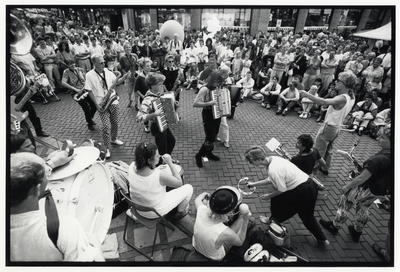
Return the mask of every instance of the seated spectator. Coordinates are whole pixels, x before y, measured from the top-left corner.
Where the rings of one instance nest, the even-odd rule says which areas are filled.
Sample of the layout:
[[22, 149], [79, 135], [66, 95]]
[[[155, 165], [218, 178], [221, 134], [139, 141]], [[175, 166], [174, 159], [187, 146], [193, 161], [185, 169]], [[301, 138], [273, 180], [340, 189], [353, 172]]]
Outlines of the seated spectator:
[[190, 66], [187, 72], [186, 73], [186, 81], [183, 85], [189, 89], [193, 88], [198, 89], [198, 84], [199, 72], [196, 60], [193, 58], [192, 57], [190, 64]]
[[205, 192], [202, 193], [196, 197], [195, 202], [197, 213], [194, 227], [193, 244], [194, 249], [209, 260], [220, 261], [223, 259], [232, 246], [242, 246], [245, 240], [249, 221], [251, 214], [250, 210], [245, 214], [240, 213], [238, 219], [229, 227], [224, 224], [230, 220], [233, 216], [233, 212], [238, 202], [237, 197], [231, 190], [225, 189], [221, 189], [216, 191], [211, 195]]
[[373, 98], [372, 97], [372, 102], [377, 105], [379, 111], [381, 109], [382, 105], [382, 100], [379, 96], [378, 98], [378, 91], [377, 89], [373, 89], [371, 92], [371, 94]]
[[287, 88], [279, 94], [278, 103], [278, 109], [276, 113], [276, 115], [283, 114], [281, 115], [285, 116], [287, 112], [288, 111], [296, 104], [300, 97], [298, 89], [295, 87], [297, 86], [296, 81], [293, 80], [289, 87]]
[[377, 105], [372, 102], [373, 97], [371, 96], [373, 95], [367, 95], [367, 97], [363, 100], [365, 101], [361, 101], [356, 104], [352, 113], [352, 117], [354, 118], [353, 123], [353, 130], [358, 131], [358, 135], [362, 135], [365, 129], [368, 125], [371, 120], [374, 120], [377, 114], [377, 109], [378, 109]]
[[247, 71], [246, 76], [247, 77], [243, 78], [236, 83], [236, 85], [241, 86], [243, 87], [239, 101], [241, 104], [243, 101], [243, 99], [248, 97], [248, 95], [251, 95], [253, 90], [254, 82], [254, 81], [251, 76], [252, 76], [252, 72], [251, 71]]
[[276, 77], [277, 76], [273, 77], [271, 82], [270, 82], [264, 87], [259, 92], [263, 95], [263, 99], [261, 105], [266, 108], [269, 109], [271, 108], [271, 103], [272, 105], [276, 104], [276, 102], [281, 91], [281, 86], [278, 82], [278, 78]]
[[262, 88], [266, 86], [270, 81], [271, 69], [271, 62], [267, 62], [266, 66], [261, 68], [257, 76], [256, 82], [256, 86], [260, 88]]
[[[314, 103], [313, 101], [306, 97], [304, 97], [301, 101], [302, 106], [303, 110], [299, 117], [302, 118], [309, 118], [311, 115], [310, 111], [314, 105]], [[314, 85], [313, 84], [308, 92], [308, 93], [317, 97], [318, 97], [318, 92], [317, 94], [318, 87]]]
[[[163, 154], [162, 159], [168, 167], [172, 174], [155, 167], [160, 161], [160, 156], [157, 147], [154, 143], [150, 143], [142, 142], [137, 145], [135, 151], [135, 159], [129, 168], [129, 182], [130, 194], [132, 201], [140, 205], [154, 208], [159, 214], [164, 215], [168, 213], [176, 207], [178, 211], [174, 214], [174, 218], [179, 219], [183, 218], [189, 212], [189, 203], [193, 193], [193, 189], [192, 185], [188, 184], [183, 185], [182, 179], [169, 154]], [[143, 217], [150, 218], [157, 218], [157, 215], [152, 212], [140, 212]], [[167, 192], [166, 186], [177, 188]]]
[[376, 116], [374, 120], [369, 123], [368, 128], [369, 133], [370, 137], [376, 139], [378, 136], [378, 132], [380, 129], [380, 128], [385, 126], [391, 124], [391, 101], [389, 98], [389, 108], [383, 110], [379, 112]]
[[[10, 189], [9, 193], [10, 213], [10, 258], [12, 262], [21, 261], [39, 261], [43, 262], [47, 261], [51, 262], [72, 261], [104, 261], [100, 248], [100, 244], [97, 235], [87, 235], [78, 221], [75, 217], [64, 215], [59, 215], [52, 218], [46, 214], [44, 210], [39, 210], [39, 199], [44, 197], [46, 188], [48, 181], [47, 177], [51, 174], [51, 170], [70, 161], [72, 157], [68, 157], [68, 151], [58, 151], [52, 158], [45, 161], [33, 153], [28, 153], [24, 152], [10, 155]], [[58, 222], [58, 237], [54, 237], [50, 238], [49, 232], [54, 233], [47, 224], [48, 219]], [[54, 201], [50, 195], [45, 201], [49, 200], [50, 206], [45, 205], [47, 210], [56, 209], [54, 206]]]

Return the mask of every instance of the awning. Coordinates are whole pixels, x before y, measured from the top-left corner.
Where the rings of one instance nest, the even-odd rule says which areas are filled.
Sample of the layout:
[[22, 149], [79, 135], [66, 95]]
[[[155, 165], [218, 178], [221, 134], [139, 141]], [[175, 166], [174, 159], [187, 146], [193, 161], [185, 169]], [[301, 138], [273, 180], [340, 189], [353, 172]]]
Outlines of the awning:
[[387, 24], [376, 29], [371, 30], [361, 31], [357, 33], [353, 34], [353, 36], [363, 37], [366, 38], [380, 40], [389, 40], [389, 42], [392, 38], [392, 24], [391, 22]]

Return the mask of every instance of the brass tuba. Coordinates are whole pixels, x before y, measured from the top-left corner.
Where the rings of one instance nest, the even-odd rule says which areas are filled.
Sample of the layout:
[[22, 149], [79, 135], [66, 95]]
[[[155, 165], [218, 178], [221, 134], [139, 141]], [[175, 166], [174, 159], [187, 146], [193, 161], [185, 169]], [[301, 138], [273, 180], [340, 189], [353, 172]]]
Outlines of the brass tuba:
[[[23, 22], [14, 15], [10, 13], [10, 24], [9, 28], [10, 46], [10, 53], [17, 55], [24, 55], [30, 52], [32, 44], [32, 37], [27, 27], [23, 23]], [[24, 74], [22, 70], [14, 63], [10, 62], [10, 79], [11, 95], [16, 95], [24, 89], [26, 84], [26, 79]]]

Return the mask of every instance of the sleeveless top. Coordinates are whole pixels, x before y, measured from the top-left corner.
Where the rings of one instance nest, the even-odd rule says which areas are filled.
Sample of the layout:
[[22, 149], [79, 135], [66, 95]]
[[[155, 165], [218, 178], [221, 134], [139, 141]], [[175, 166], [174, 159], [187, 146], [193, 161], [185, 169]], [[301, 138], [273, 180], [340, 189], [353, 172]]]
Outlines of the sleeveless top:
[[207, 213], [207, 207], [204, 205], [200, 205], [198, 209], [194, 227], [193, 243], [193, 247], [199, 252], [208, 258], [215, 260], [222, 260], [226, 254], [223, 244], [219, 249], [215, 249], [215, 243], [220, 234], [228, 228], [227, 226], [222, 223], [211, 224], [203, 221], [201, 215]]
[[[139, 175], [135, 172], [136, 166], [134, 161], [129, 168], [129, 186], [130, 196], [133, 202], [140, 205], [148, 207], [156, 207], [165, 198], [166, 192], [166, 186], [160, 185], [160, 169], [155, 168], [153, 172], [148, 176], [144, 177]], [[154, 213], [150, 212], [138, 212], [143, 216], [149, 218], [153, 218], [157, 217]]]
[[346, 99], [346, 103], [344, 107], [343, 108], [339, 110], [335, 110], [332, 104], [328, 108], [326, 115], [325, 123], [331, 126], [338, 127], [339, 129], [343, 122], [344, 117], [349, 114], [349, 113], [354, 105], [355, 101], [354, 98], [352, 101], [348, 94], [343, 94], [343, 95]]

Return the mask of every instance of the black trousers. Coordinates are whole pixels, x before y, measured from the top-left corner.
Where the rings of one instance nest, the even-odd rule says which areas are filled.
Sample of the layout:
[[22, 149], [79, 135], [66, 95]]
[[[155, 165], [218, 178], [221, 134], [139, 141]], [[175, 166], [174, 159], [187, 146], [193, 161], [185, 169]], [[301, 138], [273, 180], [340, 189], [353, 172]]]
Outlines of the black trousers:
[[88, 96], [83, 99], [79, 100], [78, 103], [81, 107], [84, 112], [85, 118], [87, 123], [90, 124], [94, 121], [92, 120], [97, 110], [97, 109], [94, 103], [90, 97]]
[[171, 154], [175, 146], [176, 139], [169, 128], [167, 128], [164, 132], [160, 132], [159, 128], [155, 122], [153, 122], [150, 128], [151, 133], [155, 138], [155, 142], [157, 146], [160, 156], [164, 155], [165, 154]]
[[212, 109], [208, 109], [204, 108], [202, 111], [202, 115], [203, 123], [205, 134], [205, 141], [200, 149], [198, 153], [202, 156], [205, 156], [213, 151], [216, 138], [219, 132], [220, 122], [221, 124], [221, 118], [215, 119], [213, 118]]
[[[33, 106], [30, 102], [31, 101], [27, 101], [21, 109], [21, 112], [29, 111], [29, 116], [28, 116], [34, 128], [37, 133], [42, 131], [41, 121], [40, 120], [37, 116], [36, 112]], [[17, 104], [19, 102], [18, 100]]]
[[322, 231], [319, 224], [314, 216], [314, 210], [318, 192], [317, 185], [309, 178], [306, 182], [301, 184], [295, 188], [272, 198], [271, 201], [271, 217], [281, 223], [289, 219], [295, 215], [298, 214], [306, 228], [314, 235], [317, 240], [326, 240], [326, 237]]

